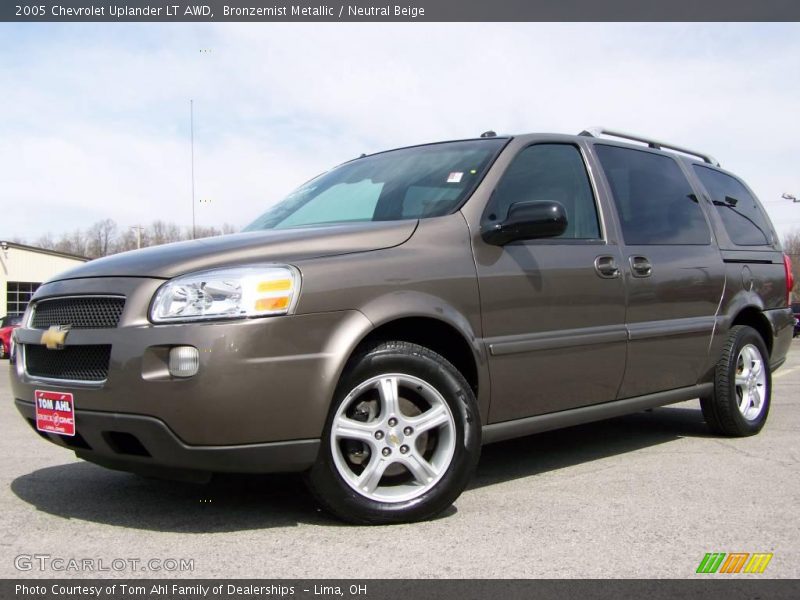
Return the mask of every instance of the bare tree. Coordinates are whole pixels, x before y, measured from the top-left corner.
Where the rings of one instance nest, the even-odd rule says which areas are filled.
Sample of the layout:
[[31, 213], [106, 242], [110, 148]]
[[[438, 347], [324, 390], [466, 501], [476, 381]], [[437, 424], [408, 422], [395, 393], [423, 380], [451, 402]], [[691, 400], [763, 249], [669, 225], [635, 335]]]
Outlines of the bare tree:
[[108, 255], [111, 251], [112, 245], [117, 233], [117, 224], [111, 219], [104, 219], [93, 224], [87, 231], [87, 255], [92, 258], [96, 258]]
[[56, 243], [54, 239], [52, 234], [48, 232], [48, 233], [42, 236], [35, 241], [34, 245], [41, 248], [52, 250], [56, 248]]
[[[111, 219], [105, 219], [95, 223], [84, 232], [80, 228], [62, 235], [57, 241], [50, 232], [37, 239], [35, 245], [41, 248], [95, 258], [126, 251], [137, 249], [137, 235], [131, 228], [120, 229], [116, 222]], [[190, 227], [183, 231], [175, 224], [156, 219], [141, 233], [141, 248], [192, 239], [192, 232]], [[232, 225], [225, 223], [220, 228], [197, 226], [195, 238], [211, 237], [233, 233], [237, 230]]]
[[127, 251], [137, 249], [137, 237], [135, 231], [130, 228], [122, 231], [116, 238], [116, 241], [111, 249], [110, 254], [118, 253]]
[[182, 239], [180, 230], [175, 224], [157, 220], [152, 223], [148, 228], [146, 234], [148, 241], [148, 245], [159, 245], [179, 241]]
[[[202, 238], [213, 237], [221, 235], [222, 233], [220, 230], [212, 226], [202, 226], [198, 225], [195, 229], [195, 238]], [[191, 232], [187, 232], [187, 239], [191, 239]]]
[[71, 233], [62, 235], [62, 237], [54, 244], [54, 249], [61, 252], [82, 256], [87, 256], [87, 248], [86, 239], [80, 229], [76, 229]]

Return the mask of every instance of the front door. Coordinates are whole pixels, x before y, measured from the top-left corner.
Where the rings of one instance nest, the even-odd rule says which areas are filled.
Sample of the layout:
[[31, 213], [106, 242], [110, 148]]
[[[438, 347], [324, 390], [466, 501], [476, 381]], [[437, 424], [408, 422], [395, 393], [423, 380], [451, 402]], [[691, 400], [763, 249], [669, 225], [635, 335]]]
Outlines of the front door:
[[511, 203], [540, 200], [557, 201], [565, 207], [569, 224], [564, 234], [557, 238], [513, 242], [504, 246], [491, 246], [476, 236], [474, 247], [481, 299], [483, 332], [488, 352], [492, 394], [489, 422], [501, 422], [615, 399], [624, 371], [627, 333], [625, 327], [625, 295], [619, 246], [608, 241], [581, 150], [575, 144], [542, 142], [519, 150], [500, 179], [481, 219], [484, 224], [505, 219]]

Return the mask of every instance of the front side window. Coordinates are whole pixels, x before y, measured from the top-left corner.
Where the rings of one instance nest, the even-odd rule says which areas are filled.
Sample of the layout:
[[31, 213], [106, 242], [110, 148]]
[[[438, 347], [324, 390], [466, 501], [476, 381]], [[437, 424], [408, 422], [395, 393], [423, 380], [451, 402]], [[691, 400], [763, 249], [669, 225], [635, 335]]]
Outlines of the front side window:
[[434, 217], [449, 214], [458, 209], [475, 188], [508, 140], [500, 138], [493, 138], [419, 146], [386, 152], [350, 161], [310, 181], [268, 210], [244, 230], [249, 231], [315, 226], [329, 224], [362, 221], [385, 221]]
[[630, 245], [710, 245], [710, 231], [701, 207], [688, 181], [675, 160], [667, 156], [639, 150], [601, 144], [596, 144], [595, 149], [609, 183], [620, 219], [625, 243]]
[[564, 233], [556, 239], [597, 239], [601, 238], [598, 216], [594, 197], [582, 156], [576, 147], [568, 144], [537, 144], [524, 149], [516, 156], [503, 175], [495, 190], [484, 220], [490, 222], [505, 220], [512, 204], [530, 201], [556, 201], [564, 205], [569, 225]]
[[764, 215], [757, 202], [741, 182], [731, 176], [716, 170], [694, 164], [694, 171], [708, 192], [715, 207], [732, 242], [737, 245], [746, 246], [768, 245], [771, 237], [771, 230]]

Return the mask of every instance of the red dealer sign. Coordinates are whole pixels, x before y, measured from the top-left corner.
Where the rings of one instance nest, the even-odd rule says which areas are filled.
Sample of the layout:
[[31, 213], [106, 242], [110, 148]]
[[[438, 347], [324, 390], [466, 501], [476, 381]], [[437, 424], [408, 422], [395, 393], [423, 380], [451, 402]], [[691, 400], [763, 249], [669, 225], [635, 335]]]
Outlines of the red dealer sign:
[[59, 392], [35, 390], [35, 399], [36, 425], [38, 430], [43, 432], [71, 436], [75, 436], [75, 422], [73, 394]]

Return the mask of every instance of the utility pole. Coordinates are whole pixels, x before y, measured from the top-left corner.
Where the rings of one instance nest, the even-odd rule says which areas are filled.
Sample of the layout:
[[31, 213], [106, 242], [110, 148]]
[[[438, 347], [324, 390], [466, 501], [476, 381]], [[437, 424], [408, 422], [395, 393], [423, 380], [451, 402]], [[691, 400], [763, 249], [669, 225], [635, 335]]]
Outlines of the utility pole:
[[190, 99], [190, 127], [191, 161], [191, 171], [192, 215], [192, 239], [195, 239], [196, 233], [195, 204], [195, 187], [194, 164], [194, 146], [193, 123], [193, 99]]
[[137, 249], [141, 249], [141, 234], [145, 227], [138, 225], [135, 226], [131, 226], [131, 229], [135, 230], [137, 235]]

